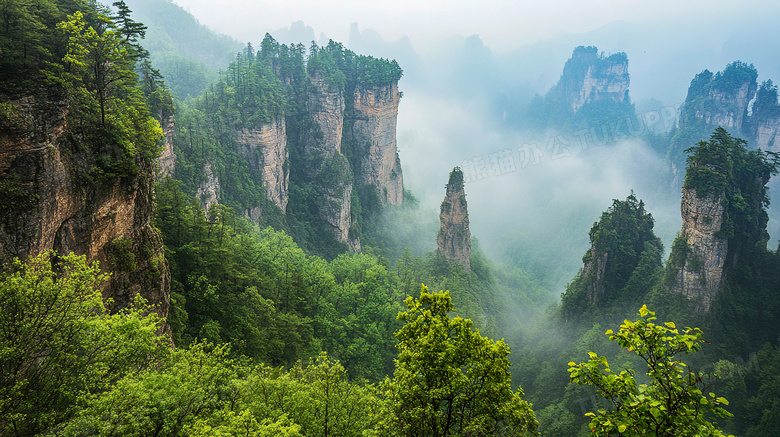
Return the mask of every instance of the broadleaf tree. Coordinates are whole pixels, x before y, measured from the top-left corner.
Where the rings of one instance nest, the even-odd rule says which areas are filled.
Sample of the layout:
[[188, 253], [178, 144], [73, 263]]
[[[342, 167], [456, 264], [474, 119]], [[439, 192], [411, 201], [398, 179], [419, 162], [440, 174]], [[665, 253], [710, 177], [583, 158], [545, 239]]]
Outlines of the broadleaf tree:
[[482, 336], [472, 327], [472, 320], [449, 316], [454, 309], [449, 292], [430, 292], [423, 284], [419, 299], [410, 296], [405, 301], [407, 309], [397, 317], [406, 323], [396, 334], [399, 352], [393, 379], [385, 382], [387, 406], [386, 417], [379, 427], [382, 434], [416, 436], [509, 435], [518, 436], [537, 435], [537, 422], [530, 404], [522, 399], [522, 389], [512, 390], [509, 369], [509, 347], [502, 341], [495, 341]]
[[586, 413], [592, 418], [590, 424], [591, 436], [663, 436], [667, 437], [724, 436], [712, 419], [732, 416], [723, 407], [729, 401], [708, 391], [710, 385], [704, 375], [688, 370], [686, 364], [676, 358], [679, 354], [699, 351], [704, 342], [701, 330], [697, 328], [678, 329], [674, 323], [655, 324], [655, 313], [643, 306], [639, 312], [640, 318], [636, 321], [625, 320], [616, 334], [611, 329], [606, 332], [611, 341], [616, 341], [621, 347], [637, 354], [648, 366], [649, 384], [637, 383], [634, 370], [629, 369], [615, 373], [610, 367], [606, 357], [589, 352], [589, 361], [582, 363], [569, 362], [570, 379], [573, 384], [595, 386], [600, 395], [606, 399], [611, 408]]

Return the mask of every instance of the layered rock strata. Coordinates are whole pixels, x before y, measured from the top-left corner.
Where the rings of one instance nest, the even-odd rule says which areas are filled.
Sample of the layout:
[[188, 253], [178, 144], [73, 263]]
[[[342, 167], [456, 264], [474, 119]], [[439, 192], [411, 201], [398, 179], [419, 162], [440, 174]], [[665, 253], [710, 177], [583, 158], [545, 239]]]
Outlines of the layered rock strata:
[[159, 168], [159, 172], [161, 176], [173, 176], [177, 157], [173, 149], [173, 145], [175, 134], [175, 126], [174, 117], [172, 114], [161, 123], [165, 137], [163, 149], [160, 155], [157, 159], [157, 163]]
[[571, 57], [565, 65], [560, 81], [550, 91], [547, 98], [557, 106], [566, 107], [573, 113], [577, 113], [586, 104], [602, 100], [607, 100], [622, 103], [628, 99], [628, 91], [630, 83], [627, 58], [623, 52], [606, 57], [600, 55], [596, 47], [586, 47], [580, 46], [575, 49]]
[[315, 126], [315, 132], [304, 141], [302, 153], [304, 167], [317, 186], [320, 196], [318, 204], [322, 218], [331, 229], [336, 239], [341, 242], [346, 242], [354, 248], [359, 248], [359, 242], [350, 237], [351, 219], [351, 202], [354, 177], [347, 158], [342, 154], [341, 147], [343, 135], [345, 103], [343, 89], [326, 81], [320, 72], [316, 72], [310, 78], [314, 90], [307, 95], [306, 107], [308, 114]]
[[722, 288], [724, 280], [724, 269], [728, 248], [727, 238], [718, 235], [724, 220], [725, 209], [722, 196], [710, 195], [704, 198], [697, 197], [695, 189], [684, 188], [681, 206], [683, 224], [679, 237], [685, 240], [687, 247], [683, 265], [678, 268], [677, 275], [672, 290], [682, 294], [694, 302], [694, 313], [704, 313], [708, 312], [715, 297]]

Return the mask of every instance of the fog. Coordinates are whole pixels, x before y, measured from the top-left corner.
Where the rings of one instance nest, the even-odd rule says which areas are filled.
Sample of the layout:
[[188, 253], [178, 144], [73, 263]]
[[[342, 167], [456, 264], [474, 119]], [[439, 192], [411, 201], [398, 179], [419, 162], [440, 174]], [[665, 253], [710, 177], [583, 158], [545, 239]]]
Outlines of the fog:
[[[284, 43], [337, 40], [361, 54], [397, 59], [405, 71], [400, 86], [404, 94], [400, 105], [397, 132], [405, 184], [431, 213], [437, 215], [449, 171], [455, 166], [464, 167], [472, 233], [492, 259], [520, 264], [542, 278], [557, 296], [576, 272], [588, 244], [588, 229], [615, 199], [625, 199], [633, 189], [656, 219], [656, 232], [668, 247], [680, 227], [679, 196], [658, 191], [663, 156], [643, 142], [640, 135], [647, 130], [666, 131], [674, 124], [674, 110], [683, 102], [692, 77], [706, 68], [716, 72], [737, 59], [757, 66], [760, 81], [770, 78], [780, 82], [779, 40], [772, 35], [780, 6], [761, 1], [660, 1], [639, 8], [636, 2], [580, 1], [533, 2], [512, 0], [447, 2], [441, 1], [294, 1], [254, 2], [247, 0], [174, 0], [216, 31], [257, 45], [267, 31]], [[594, 45], [606, 53], [627, 52], [631, 79], [630, 94], [640, 116], [641, 128], [606, 145], [572, 132], [526, 133], [514, 123], [534, 94], [543, 94], [557, 82], [567, 59], [577, 45]]]

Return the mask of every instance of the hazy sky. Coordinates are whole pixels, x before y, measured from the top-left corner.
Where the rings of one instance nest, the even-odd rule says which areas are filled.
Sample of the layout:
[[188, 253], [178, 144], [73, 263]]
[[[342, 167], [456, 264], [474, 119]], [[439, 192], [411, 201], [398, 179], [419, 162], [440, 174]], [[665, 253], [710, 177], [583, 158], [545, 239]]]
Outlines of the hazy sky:
[[346, 41], [351, 22], [359, 22], [362, 28], [374, 28], [387, 40], [394, 40], [408, 34], [415, 46], [425, 46], [426, 42], [455, 34], [469, 35], [479, 34], [487, 46], [499, 51], [507, 50], [562, 34], [587, 32], [617, 20], [647, 23], [681, 20], [693, 27], [711, 26], [710, 20], [722, 16], [734, 21], [764, 11], [774, 3], [768, 1], [670, 0], [645, 1], [581, 0], [530, 1], [526, 0], [346, 0], [328, 1], [306, 0], [173, 0], [189, 10], [204, 23], [219, 31], [244, 41], [258, 41], [265, 32], [288, 26], [292, 21], [302, 20], [318, 33], [323, 32], [330, 38]]

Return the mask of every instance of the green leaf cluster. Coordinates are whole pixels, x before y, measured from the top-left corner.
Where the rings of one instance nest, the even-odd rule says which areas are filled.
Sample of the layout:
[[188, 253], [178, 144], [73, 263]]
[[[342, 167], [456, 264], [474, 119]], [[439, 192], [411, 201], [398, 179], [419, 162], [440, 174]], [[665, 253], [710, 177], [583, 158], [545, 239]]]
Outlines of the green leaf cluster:
[[643, 306], [636, 321], [625, 320], [617, 334], [610, 329], [605, 333], [622, 348], [635, 353], [646, 363], [649, 383], [645, 384], [637, 382], [634, 370], [628, 369], [617, 373], [611, 369], [606, 357], [589, 352], [589, 361], [579, 364], [569, 362], [570, 382], [597, 387], [600, 396], [606, 399], [610, 408], [587, 413], [592, 418], [590, 423], [591, 435], [600, 436], [616, 435], [625, 436], [720, 436], [724, 435], [713, 421], [717, 417], [728, 417], [732, 415], [723, 408], [729, 401], [708, 391], [709, 385], [703, 375], [689, 371], [684, 363], [675, 356], [698, 351], [703, 343], [701, 331], [697, 328], [678, 329], [672, 321], [661, 325], [655, 323], [654, 313]]
[[159, 334], [160, 321], [138, 295], [132, 305], [119, 313], [108, 314], [98, 287], [108, 277], [100, 272], [97, 264], [88, 265], [82, 256], [45, 253], [22, 262], [16, 259], [0, 277], [0, 361], [0, 420], [3, 435], [34, 435], [58, 426], [68, 420], [85, 404], [88, 397], [110, 390], [116, 382], [129, 373], [152, 368], [169, 346], [169, 339]]

